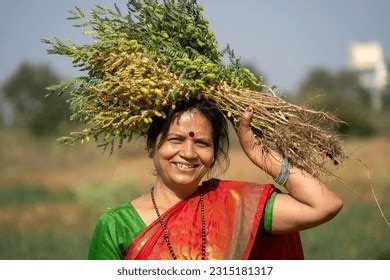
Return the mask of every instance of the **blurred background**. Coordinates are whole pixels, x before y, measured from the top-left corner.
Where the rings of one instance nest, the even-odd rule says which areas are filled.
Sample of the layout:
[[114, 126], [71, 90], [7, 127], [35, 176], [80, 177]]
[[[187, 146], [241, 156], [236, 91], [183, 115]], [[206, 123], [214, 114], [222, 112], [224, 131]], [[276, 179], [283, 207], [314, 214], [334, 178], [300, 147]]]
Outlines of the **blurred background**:
[[[317, 228], [302, 232], [303, 245], [307, 259], [390, 259], [390, 229], [377, 206], [370, 185], [374, 186], [377, 199], [385, 216], [390, 216], [390, 16], [390, 0], [350, 0], [338, 1], [280, 0], [270, 1], [200, 0], [221, 49], [229, 44], [241, 58], [241, 62], [264, 79], [268, 85], [276, 85], [278, 94], [297, 104], [308, 103], [314, 107], [332, 112], [349, 123], [338, 128], [351, 158], [341, 166], [338, 172], [340, 179], [325, 178], [326, 183], [344, 199], [344, 209], [334, 220]], [[140, 139], [132, 144], [127, 144], [111, 156], [92, 144], [61, 146], [56, 144], [56, 138], [79, 128], [69, 121], [67, 96], [45, 98], [45, 87], [78, 74], [66, 58], [47, 55], [40, 38], [56, 36], [64, 40], [70, 39], [79, 43], [87, 43], [89, 39], [67, 21], [68, 11], [76, 5], [87, 11], [97, 4], [113, 8], [113, 1], [100, 1], [4, 0], [0, 6], [0, 259], [87, 259], [89, 241], [99, 214], [108, 207], [118, 203], [125, 203], [149, 189], [153, 182], [152, 165], [144, 151], [144, 140]], [[272, 179], [265, 176], [246, 159], [232, 133], [231, 165], [225, 174], [214, 174], [218, 177], [268, 183]], [[116, 0], [117, 5], [126, 13], [126, 0]]]

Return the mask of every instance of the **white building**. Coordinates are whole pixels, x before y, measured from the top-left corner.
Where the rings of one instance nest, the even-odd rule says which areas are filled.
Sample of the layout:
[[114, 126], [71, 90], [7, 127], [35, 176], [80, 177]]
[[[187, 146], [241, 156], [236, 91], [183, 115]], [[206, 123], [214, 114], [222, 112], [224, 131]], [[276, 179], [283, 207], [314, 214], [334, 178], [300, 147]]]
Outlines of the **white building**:
[[381, 92], [386, 85], [388, 80], [388, 69], [384, 58], [383, 49], [380, 43], [376, 41], [371, 41], [367, 42], [355, 42], [350, 45], [350, 66], [352, 70], [357, 72], [362, 85], [370, 90], [371, 94], [372, 107], [379, 112], [382, 107], [382, 101]]

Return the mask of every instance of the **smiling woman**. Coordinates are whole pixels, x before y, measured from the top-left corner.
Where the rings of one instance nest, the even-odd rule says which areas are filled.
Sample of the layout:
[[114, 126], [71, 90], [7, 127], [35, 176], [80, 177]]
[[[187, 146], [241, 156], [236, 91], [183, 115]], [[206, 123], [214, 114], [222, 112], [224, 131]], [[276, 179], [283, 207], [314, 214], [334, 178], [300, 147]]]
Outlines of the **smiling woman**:
[[228, 146], [227, 123], [222, 113], [214, 106], [205, 100], [189, 99], [177, 103], [165, 110], [166, 118], [158, 117], [154, 118], [147, 134], [147, 149], [156, 169], [155, 183], [150, 192], [125, 204], [114, 207], [103, 213], [97, 224], [90, 246], [89, 259], [303, 259], [303, 254], [298, 231], [318, 225], [330, 219], [340, 210], [342, 203], [324, 184], [307, 173], [288, 164], [274, 151], [265, 152], [261, 145], [257, 142], [249, 125], [253, 114], [253, 109], [249, 107], [243, 113], [242, 118], [236, 129], [243, 150], [253, 163], [272, 176], [290, 192], [282, 195], [272, 184], [260, 184], [212, 179], [201, 183], [206, 174], [217, 164], [226, 163]]
[[[41, 39], [48, 47], [48, 53], [69, 56], [73, 64], [86, 74], [47, 88], [59, 95], [70, 92], [71, 118], [85, 124], [87, 128], [58, 139], [62, 143], [71, 144], [93, 140], [112, 153], [115, 141], [119, 140], [119, 147], [134, 136], [147, 135], [147, 149], [156, 171], [155, 182], [149, 193], [126, 203], [107, 210], [98, 221], [91, 243], [89, 257], [94, 259], [276, 259], [303, 258], [298, 231], [319, 225], [332, 218], [342, 208], [342, 202], [319, 180], [318, 176], [334, 174], [330, 164], [338, 165], [346, 157], [340, 142], [332, 127], [342, 122], [330, 114], [291, 104], [274, 94], [273, 90], [248, 69], [242, 66], [230, 47], [219, 49], [214, 32], [209, 29], [209, 21], [202, 15], [203, 8], [194, 0], [170, 1], [128, 0], [128, 15], [124, 16], [117, 7], [113, 10], [97, 5], [88, 16], [76, 6], [68, 19], [76, 22], [73, 26], [90, 30], [82, 33], [91, 35], [94, 43], [81, 45], [56, 39]], [[276, 183], [285, 187], [289, 194], [283, 194], [271, 184], [259, 184], [213, 179], [201, 182], [214, 166], [227, 162], [228, 139], [227, 134], [227, 119], [233, 124], [244, 152], [254, 165], [274, 178]]]

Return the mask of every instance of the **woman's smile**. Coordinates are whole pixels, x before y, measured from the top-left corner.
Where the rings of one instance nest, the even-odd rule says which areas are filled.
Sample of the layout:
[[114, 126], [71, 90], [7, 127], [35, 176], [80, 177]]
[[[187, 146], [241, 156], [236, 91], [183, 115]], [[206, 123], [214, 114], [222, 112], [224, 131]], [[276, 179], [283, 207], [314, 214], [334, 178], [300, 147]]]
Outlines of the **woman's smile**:
[[172, 164], [173, 164], [177, 167], [182, 170], [189, 170], [191, 171], [200, 166], [199, 164], [194, 164], [184, 163], [176, 162], [172, 162]]

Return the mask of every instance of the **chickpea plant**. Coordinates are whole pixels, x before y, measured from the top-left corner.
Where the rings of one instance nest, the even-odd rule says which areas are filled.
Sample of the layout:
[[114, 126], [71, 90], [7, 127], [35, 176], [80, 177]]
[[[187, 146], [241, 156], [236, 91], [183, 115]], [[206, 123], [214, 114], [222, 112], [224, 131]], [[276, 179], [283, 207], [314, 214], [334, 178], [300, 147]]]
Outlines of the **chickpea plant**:
[[[229, 46], [220, 51], [213, 32], [209, 28], [208, 20], [202, 16], [202, 7], [194, 0], [128, 0], [128, 15], [123, 15], [117, 7], [110, 9], [100, 6], [93, 7], [88, 18], [78, 6], [70, 12], [69, 20], [73, 21], [75, 27], [88, 29], [83, 34], [92, 37], [92, 43], [83, 45], [62, 41], [58, 38], [41, 40], [48, 45], [48, 53], [69, 56], [74, 66], [79, 68], [83, 74], [73, 79], [48, 87], [49, 92], [68, 93], [72, 120], [84, 123], [86, 127], [83, 131], [73, 132], [68, 136], [57, 139], [62, 143], [88, 142], [92, 139], [105, 148], [109, 147], [112, 153], [115, 143], [115, 139], [119, 139], [117, 146], [121, 147], [124, 140], [129, 141], [135, 136], [144, 135], [154, 117], [165, 117], [164, 110], [184, 98], [203, 98], [216, 105], [235, 126], [238, 122], [246, 106], [253, 106], [254, 116], [251, 124], [256, 136], [256, 140], [263, 149], [275, 149], [289, 159], [291, 163], [316, 176], [323, 174], [332, 174], [332, 167], [345, 158], [340, 141], [331, 128], [341, 122], [330, 114], [291, 104], [274, 94], [272, 90], [250, 71], [242, 66]], [[228, 58], [229, 63], [223, 63], [224, 57]]]

